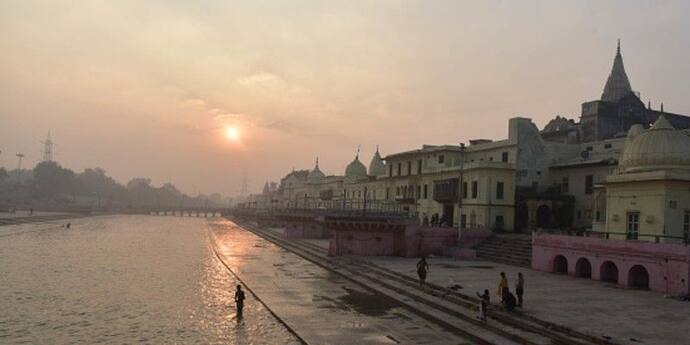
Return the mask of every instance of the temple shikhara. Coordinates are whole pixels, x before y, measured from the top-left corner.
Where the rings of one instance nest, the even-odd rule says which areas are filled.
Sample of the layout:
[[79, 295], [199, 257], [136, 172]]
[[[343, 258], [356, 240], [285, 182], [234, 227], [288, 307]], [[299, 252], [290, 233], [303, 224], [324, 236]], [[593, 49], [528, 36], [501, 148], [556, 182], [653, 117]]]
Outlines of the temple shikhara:
[[[583, 103], [579, 120], [557, 116], [540, 129], [528, 118], [516, 117], [508, 121], [506, 138], [498, 140], [474, 139], [459, 145], [423, 145], [417, 149], [383, 155], [377, 147], [367, 166], [361, 162], [359, 149], [341, 174], [324, 174], [317, 158], [312, 169], [291, 171], [277, 183], [266, 183], [263, 193], [250, 196], [241, 207], [270, 213], [279, 210], [313, 210], [324, 213], [328, 210], [361, 210], [363, 220], [368, 214], [382, 217], [367, 224], [354, 220], [327, 221], [322, 228], [334, 230], [335, 235], [322, 232], [321, 236], [333, 236], [334, 253], [377, 254], [381, 247], [402, 248], [398, 253], [425, 254], [424, 238], [435, 238], [434, 228], [457, 229], [443, 232], [447, 238], [434, 240], [433, 250], [440, 250], [441, 254], [471, 257], [475, 254], [541, 270], [613, 282], [622, 286], [646, 288], [669, 293], [689, 293], [690, 250], [687, 244], [690, 226], [690, 116], [665, 111], [662, 103], [657, 110], [644, 103], [633, 89], [625, 70], [619, 41], [610, 73], [600, 99]], [[399, 229], [399, 238], [374, 229], [388, 213], [408, 216], [407, 229]], [[526, 253], [501, 253], [500, 245], [493, 245], [494, 251], [482, 252], [482, 248], [492, 248], [492, 241], [513, 241], [522, 243]], [[357, 229], [378, 233], [376, 242], [365, 245], [348, 244], [346, 240], [358, 237]], [[397, 251], [383, 251], [387, 256]]]

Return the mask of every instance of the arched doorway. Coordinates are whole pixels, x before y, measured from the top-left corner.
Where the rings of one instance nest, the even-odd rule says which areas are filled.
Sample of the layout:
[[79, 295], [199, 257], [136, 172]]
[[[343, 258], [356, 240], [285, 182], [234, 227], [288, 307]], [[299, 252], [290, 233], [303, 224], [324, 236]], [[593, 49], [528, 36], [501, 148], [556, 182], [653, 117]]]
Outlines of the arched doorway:
[[576, 277], [585, 278], [591, 278], [592, 269], [591, 266], [590, 262], [585, 258], [580, 258], [576, 263], [575, 269], [575, 273]]
[[551, 214], [551, 209], [546, 205], [542, 205], [538, 207], [537, 212], [537, 227], [542, 228], [546, 228], [550, 226]]
[[568, 263], [566, 258], [562, 255], [558, 255], [554, 258], [553, 265], [553, 272], [559, 274], [567, 274], [568, 272]]
[[618, 283], [618, 268], [614, 263], [610, 261], [606, 261], [601, 265], [600, 272], [600, 280], [602, 281], [614, 283]]
[[634, 288], [645, 289], [649, 289], [649, 275], [647, 269], [641, 265], [634, 265], [630, 270], [628, 274], [628, 286]]

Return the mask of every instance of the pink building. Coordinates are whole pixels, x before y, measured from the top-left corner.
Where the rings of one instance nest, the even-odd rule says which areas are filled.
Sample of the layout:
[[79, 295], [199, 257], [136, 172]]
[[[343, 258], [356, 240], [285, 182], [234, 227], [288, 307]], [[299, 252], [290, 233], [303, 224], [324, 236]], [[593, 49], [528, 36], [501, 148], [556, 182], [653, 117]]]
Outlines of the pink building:
[[532, 268], [537, 270], [562, 274], [614, 283], [624, 287], [648, 289], [668, 294], [679, 295], [689, 294], [688, 281], [690, 277], [690, 246], [679, 244], [651, 243], [647, 242], [547, 234], [534, 232], [532, 236]]

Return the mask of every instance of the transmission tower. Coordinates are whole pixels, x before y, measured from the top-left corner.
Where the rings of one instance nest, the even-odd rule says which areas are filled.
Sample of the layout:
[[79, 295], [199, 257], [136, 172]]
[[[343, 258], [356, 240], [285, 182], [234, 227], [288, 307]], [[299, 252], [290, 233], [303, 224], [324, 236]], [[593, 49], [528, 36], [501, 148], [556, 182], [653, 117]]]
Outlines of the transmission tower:
[[53, 148], [54, 144], [51, 138], [50, 130], [44, 142], [43, 140], [42, 142], [44, 146], [42, 153], [43, 155], [43, 161], [46, 162], [52, 162], [53, 160]]
[[18, 180], [18, 184], [21, 184], [21, 176], [22, 172], [21, 167], [22, 160], [24, 156], [25, 155], [21, 153], [17, 153], [16, 156], [17, 158], [18, 156], [18, 167], [17, 172]]

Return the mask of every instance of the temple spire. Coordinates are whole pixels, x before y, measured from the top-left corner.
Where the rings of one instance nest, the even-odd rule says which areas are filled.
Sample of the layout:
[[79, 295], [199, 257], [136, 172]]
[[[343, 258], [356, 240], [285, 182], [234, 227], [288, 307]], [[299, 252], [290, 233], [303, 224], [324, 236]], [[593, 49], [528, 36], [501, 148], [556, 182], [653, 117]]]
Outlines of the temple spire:
[[627, 75], [625, 71], [621, 53], [620, 50], [620, 40], [618, 40], [617, 49], [612, 69], [607, 81], [601, 97], [601, 101], [613, 102], [617, 102], [626, 95], [632, 91], [632, 89]]

